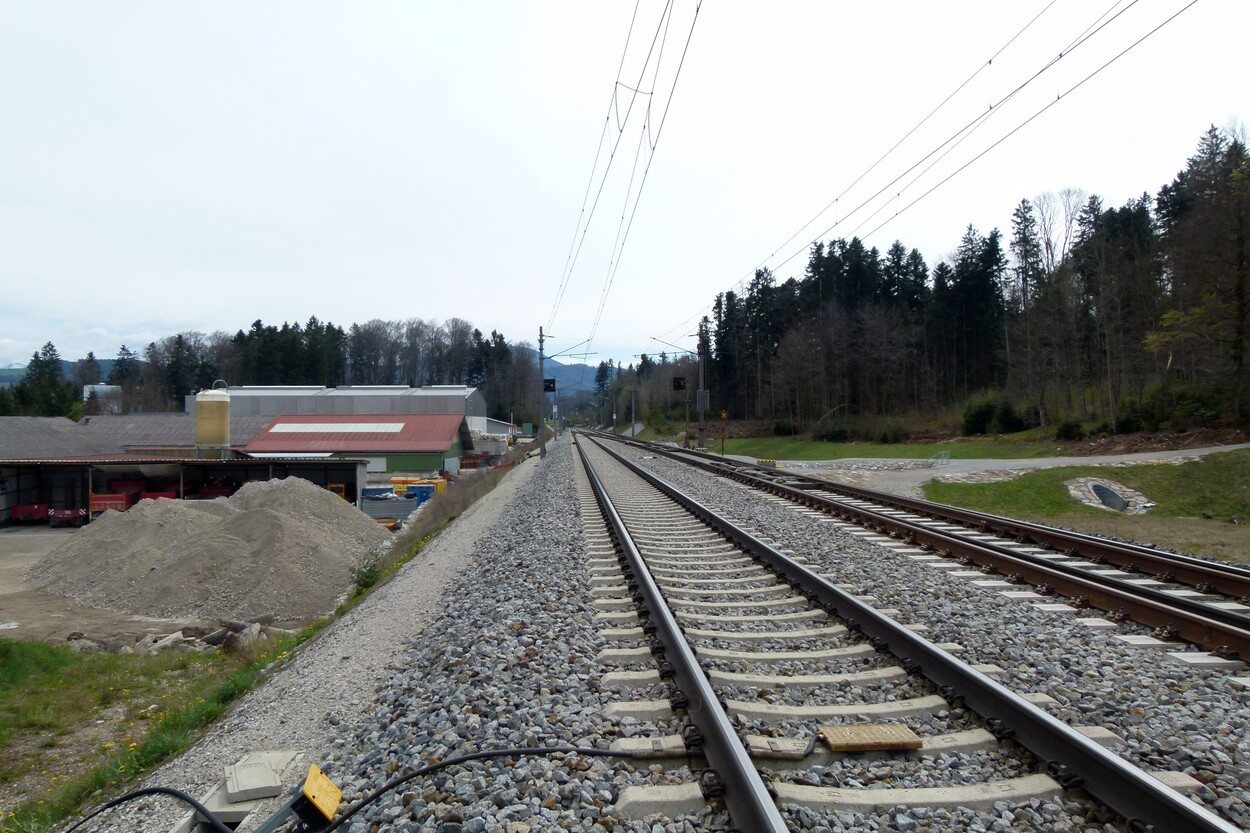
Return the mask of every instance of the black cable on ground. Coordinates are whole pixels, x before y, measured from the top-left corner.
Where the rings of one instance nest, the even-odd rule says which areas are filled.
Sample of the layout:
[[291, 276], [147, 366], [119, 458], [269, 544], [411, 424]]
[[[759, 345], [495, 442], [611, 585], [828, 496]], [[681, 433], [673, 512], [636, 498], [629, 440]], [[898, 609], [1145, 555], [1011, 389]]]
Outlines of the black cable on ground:
[[[360, 811], [393, 789], [421, 776], [433, 773], [445, 768], [473, 761], [501, 757], [564, 754], [578, 754], [589, 757], [634, 758], [634, 752], [615, 752], [590, 748], [565, 746], [561, 747], [533, 747], [487, 750], [451, 758], [406, 773], [385, 784], [358, 802], [330, 825], [322, 829], [319, 833], [330, 833]], [[157, 786], [139, 789], [109, 801], [68, 828], [64, 833], [71, 833], [97, 816], [113, 808], [137, 799], [151, 795], [167, 795], [187, 803], [210, 824], [216, 833], [235, 833], [201, 803], [188, 794], [177, 789]]]
[[93, 818], [110, 809], [133, 800], [150, 795], [167, 795], [178, 799], [192, 806], [198, 814], [204, 817], [217, 833], [233, 833], [235, 832], [211, 813], [204, 805], [188, 794], [176, 789], [158, 786], [145, 788], [128, 793], [106, 803], [67, 829], [64, 833], [70, 833]]
[[331, 833], [353, 816], [385, 794], [399, 786], [421, 776], [430, 774], [444, 768], [473, 761], [501, 757], [536, 755], [546, 756], [559, 753], [568, 754], [580, 754], [588, 757], [635, 758], [634, 752], [615, 752], [591, 748], [569, 747], [527, 747], [490, 750], [481, 751], [451, 758], [423, 767], [400, 776], [385, 784], [358, 802], [335, 821], [318, 833]]

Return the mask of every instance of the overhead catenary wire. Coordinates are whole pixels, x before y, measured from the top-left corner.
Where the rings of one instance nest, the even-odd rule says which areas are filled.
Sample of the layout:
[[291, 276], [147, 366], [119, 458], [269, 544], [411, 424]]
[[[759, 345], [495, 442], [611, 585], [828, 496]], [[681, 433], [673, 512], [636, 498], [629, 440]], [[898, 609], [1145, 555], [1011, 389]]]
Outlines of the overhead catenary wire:
[[[1051, 0], [1042, 9], [981, 64], [937, 105], [924, 116], [888, 149], [862, 172], [836, 196], [778, 246], [745, 276], [734, 285], [742, 285], [786, 247], [805, 230], [836, 205], [848, 193], [954, 98], [960, 92], [986, 69], [997, 58], [1041, 18], [1059, 0]], [[687, 327], [710, 308], [709, 304], [664, 334], [668, 335]]]
[[[616, 78], [613, 84], [608, 108], [591, 172], [566, 263], [548, 321], [548, 326], [552, 326], [577, 262], [588, 231], [596, 210], [631, 113], [639, 95], [651, 96], [649, 92], [641, 92], [641, 86], [672, 1], [667, 2], [658, 24], [637, 82], [633, 87], [622, 84], [620, 79], [637, 15], [639, 0], [637, 0]], [[595, 175], [614, 110], [617, 114], [617, 134], [588, 214], [586, 210], [586, 204], [595, 181]], [[633, 92], [623, 123], [619, 117], [618, 89], [622, 85]]]
[[1126, 48], [1051, 101], [1005, 135], [979, 153], [945, 178], [903, 207], [893, 216], [869, 232], [869, 236], [929, 195], [998, 146], [1028, 124], [1132, 50], [1166, 26], [1199, 1], [1191, 0], [1187, 4]]
[[[654, 138], [647, 142], [649, 151], [640, 184], [622, 234], [618, 231], [620, 242], [618, 248], [614, 248], [614, 252], [591, 332], [591, 339], [595, 335], [607, 302], [636, 214], [656, 150], [663, 131], [679, 79], [686, 59], [701, 6], [703, 0], [698, 0], [688, 33]], [[644, 134], [649, 136], [650, 124], [650, 102], [643, 128]], [[658, 79], [659, 59], [657, 59], [656, 75]], [[626, 197], [627, 204], [629, 191], [627, 188]], [[626, 218], [622, 215], [623, 223]]]
[[[779, 262], [772, 264], [772, 269], [776, 270], [786, 265], [799, 255], [810, 250], [810, 247], [818, 243], [837, 227], [848, 221], [880, 196], [890, 190], [903, 179], [940, 153], [937, 160], [922, 171], [921, 175], [928, 172], [932, 167], [985, 122], [996, 111], [1052, 68], [1075, 51], [1137, 4], [1140, 0], [1130, 0], [1124, 8], [1119, 8], [1126, 0], [1116, 0], [1109, 7], [1031, 75], [996, 102], [992, 102], [986, 110], [982, 111], [915, 162], [849, 211], [843, 214], [828, 227]], [[792, 235], [768, 257], [749, 273], [735, 282], [733, 287], [743, 287], [758, 270], [770, 262], [788, 243], [792, 241], [818, 217], [825, 213], [829, 208], [837, 204], [846, 193], [869, 172], [865, 171], [850, 186]], [[956, 89], [956, 93], [966, 85], [996, 57], [997, 57], [1041, 16], [1050, 7], [1052, 2], [1019, 31], [985, 63]], [[713, 307], [712, 303], [706, 303], [695, 313], [664, 333], [666, 335], [676, 332], [689, 326]], [[942, 104], [923, 119], [920, 124], [925, 122], [955, 94], [953, 92]], [[875, 210], [867, 219], [880, 213], [890, 202], [886, 202]], [[869, 171], [876, 167], [890, 153], [888, 152], [870, 166]], [[903, 188], [891, 196], [889, 200], [896, 201], [901, 198]], [[1068, 93], [1061, 93], [1056, 99], [1056, 102]], [[912, 185], [919, 179], [918, 175], [907, 187]], [[868, 236], [878, 230], [882, 226], [877, 226]], [[904, 139], [916, 130], [913, 128]], [[898, 146], [904, 140], [900, 140], [894, 147]], [[1024, 126], [1020, 125], [1012, 133]], [[862, 219], [860, 226], [867, 221]], [[952, 147], [943, 152], [948, 145]], [[903, 208], [896, 213], [902, 213]], [[1067, 92], [1077, 88], [1075, 86]], [[907, 206], [914, 204], [915, 200]]]
[[[998, 57], [1041, 18], [1058, 0], [1051, 0], [1043, 8], [962, 82], [879, 157], [862, 172], [834, 198], [784, 241], [767, 257], [755, 269], [761, 268], [804, 231], [832, 208], [908, 139], [927, 123], [955, 97], [983, 72], [992, 65], [994, 59]], [[754, 274], [754, 269], [747, 278]]]
[[[1105, 21], [1100, 22], [1125, 0], [1118, 0], [1081, 34], [1031, 76], [998, 101], [990, 101], [989, 108], [946, 140], [950, 144], [939, 154], [892, 197], [896, 205], [901, 198], [902, 193], [915, 184], [996, 114], [1002, 112], [1003, 107], [1039, 77], [1058, 64], [1061, 59], [1070, 54], [1125, 12], [1132, 8], [1140, 0], [1133, 0], [1123, 9]], [[843, 219], [847, 219], [895, 184], [915, 168], [927, 161], [926, 157], [866, 200]], [[850, 231], [853, 236], [883, 210], [888, 207], [889, 202], [884, 202]], [[839, 220], [821, 233], [821, 238], [832, 230], [843, 220]], [[800, 253], [797, 251], [779, 265], [787, 263]]]
[[[1118, 0], [1076, 38], [1024, 81], [997, 102], [991, 102], [990, 106], [907, 170], [866, 199], [848, 214], [827, 228], [810, 243], [803, 248], [797, 250], [776, 266], [783, 266], [813, 245], [862, 209], [936, 154], [935, 158], [892, 198], [897, 202], [902, 192], [911, 187], [978, 129], [1028, 86], [1138, 3], [1140, 0], [1131, 0], [1127, 6], [1108, 18], [1109, 14], [1125, 0]], [[890, 204], [886, 201], [851, 231], [853, 235]], [[882, 226], [878, 226], [864, 236], [869, 236]], [[1017, 127], [1007, 136], [1021, 128]], [[1001, 139], [990, 148], [1000, 143]]]

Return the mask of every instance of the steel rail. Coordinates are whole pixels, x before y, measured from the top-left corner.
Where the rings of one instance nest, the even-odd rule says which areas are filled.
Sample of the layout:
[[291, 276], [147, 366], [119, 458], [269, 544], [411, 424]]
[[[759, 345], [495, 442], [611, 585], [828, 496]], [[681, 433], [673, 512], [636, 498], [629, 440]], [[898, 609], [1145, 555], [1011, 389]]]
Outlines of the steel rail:
[[965, 539], [961, 536], [812, 493], [806, 490], [736, 471], [732, 477], [802, 504], [823, 509], [871, 528], [888, 531], [915, 544], [963, 558], [1040, 587], [1048, 587], [1063, 595], [1108, 612], [1124, 612], [1141, 624], [1164, 629], [1172, 628], [1184, 640], [1223, 655], [1233, 654], [1250, 661], [1250, 619], [1240, 613], [1224, 610], [1113, 577], [1104, 576], [992, 543]]
[[[1077, 600], [1079, 604], [1130, 617], [1136, 622], [1171, 633], [1188, 642], [1224, 656], [1234, 656], [1250, 662], [1250, 617], [1116, 579], [987, 542], [966, 540], [956, 533], [949, 533], [848, 503], [779, 481], [796, 477], [774, 478], [757, 476], [738, 467], [726, 467], [717, 462], [684, 459], [684, 455], [648, 446], [649, 450], [695, 465], [814, 508], [820, 508], [864, 526], [889, 532], [916, 544], [995, 570], [1005, 575]], [[825, 486], [824, 481], [809, 481]]]
[[788, 829], [772, 796], [752, 762], [664, 598], [583, 448], [578, 442], [578, 450], [598, 503], [613, 532], [644, 605], [644, 612], [654, 626], [666, 659], [673, 669], [675, 683], [686, 699], [686, 713], [700, 733], [705, 757], [724, 785], [724, 800], [732, 820], [742, 830], [763, 833], [786, 833]]
[[[754, 470], [762, 475], [784, 475], [787, 479], [810, 483], [815, 487], [851, 497], [875, 502], [938, 519], [947, 520], [1019, 540], [1082, 556], [1100, 562], [1122, 567], [1237, 598], [1250, 596], [1250, 568], [1239, 565], [1214, 563], [1180, 553], [1172, 553], [1136, 544], [1112, 541], [1086, 534], [1039, 524], [845, 484], [689, 451], [683, 451], [683, 455], [694, 456], [712, 465]], [[665, 448], [662, 453], [673, 454]]]
[[1134, 824], [1162, 833], [1232, 833], [1239, 829], [1171, 789], [971, 667], [765, 543], [607, 447], [603, 450], [742, 548], [758, 557], [784, 580], [864, 634], [876, 646], [893, 652], [905, 669], [925, 675], [947, 699], [958, 698], [985, 718], [998, 736], [1010, 737], [1042, 759], [1064, 787], [1080, 787]]

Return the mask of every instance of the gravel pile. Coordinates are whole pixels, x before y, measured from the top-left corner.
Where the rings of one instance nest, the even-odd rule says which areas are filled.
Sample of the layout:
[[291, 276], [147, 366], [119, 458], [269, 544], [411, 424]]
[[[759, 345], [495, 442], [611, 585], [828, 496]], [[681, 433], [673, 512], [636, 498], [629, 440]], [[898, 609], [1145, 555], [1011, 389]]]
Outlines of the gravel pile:
[[[763, 503], [743, 486], [691, 471], [658, 457], [638, 462], [703, 502], [724, 508], [731, 517], [762, 530], [781, 547], [791, 549], [837, 579], [877, 598], [879, 607], [898, 608], [901, 621], [927, 624], [931, 641], [960, 643], [966, 649], [961, 658], [970, 663], [993, 663], [1007, 671], [1006, 685], [1016, 691], [1046, 693], [1061, 704], [1052, 714], [1069, 724], [1107, 726], [1127, 741], [1117, 751], [1130, 762], [1149, 770], [1182, 771], [1206, 785], [1193, 796], [1235, 825], [1250, 827], [1250, 693], [1233, 687], [1230, 672], [1193, 670], [1154, 652], [1131, 647], [1076, 622], [1074, 617], [1047, 613], [928, 567], [793, 512]], [[1036, 812], [1051, 817], [1043, 808], [1034, 808], [1004, 825], [1004, 813], [974, 815], [984, 829], [1034, 829]], [[949, 829], [957, 821], [914, 810], [906, 813], [906, 830]], [[855, 822], [897, 827], [900, 818], [890, 814]], [[1134, 625], [1121, 625], [1118, 633], [1146, 633]], [[1068, 818], [1075, 830], [1095, 819]], [[957, 824], [973, 824], [970, 817]]]
[[124, 513], [110, 510], [69, 538], [65, 544], [32, 566], [26, 576], [35, 586], [90, 606], [161, 618], [243, 620], [272, 614], [282, 623], [304, 623], [330, 612], [351, 587], [353, 570], [390, 539], [389, 534], [367, 516], [334, 494], [298, 477], [245, 484], [234, 496], [205, 501], [145, 499]]

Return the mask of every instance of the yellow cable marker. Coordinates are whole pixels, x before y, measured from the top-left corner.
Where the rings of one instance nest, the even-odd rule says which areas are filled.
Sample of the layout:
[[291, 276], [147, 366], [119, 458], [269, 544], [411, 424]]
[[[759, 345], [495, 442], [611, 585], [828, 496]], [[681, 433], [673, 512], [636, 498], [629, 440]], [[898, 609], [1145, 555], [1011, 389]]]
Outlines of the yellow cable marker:
[[[328, 822], [332, 820], [342, 799], [342, 791], [321, 771], [317, 765], [311, 764], [302, 788], [303, 798]], [[304, 813], [299, 813], [300, 817], [304, 818]]]

